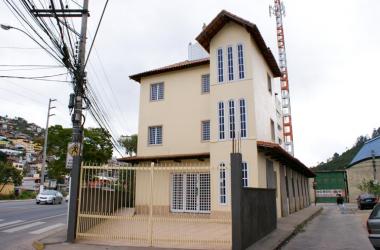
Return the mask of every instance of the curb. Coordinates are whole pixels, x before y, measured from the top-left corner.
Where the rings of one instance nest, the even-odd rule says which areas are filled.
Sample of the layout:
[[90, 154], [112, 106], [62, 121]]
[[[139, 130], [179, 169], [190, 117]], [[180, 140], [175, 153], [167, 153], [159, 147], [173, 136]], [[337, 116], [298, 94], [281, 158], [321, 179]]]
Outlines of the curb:
[[45, 244], [43, 242], [36, 240], [38, 241], [34, 241], [32, 244], [33, 248], [36, 250], [43, 250], [45, 248]]
[[319, 215], [323, 210], [322, 206], [320, 209], [319, 209], [315, 212], [309, 217], [296, 226], [292, 232], [273, 249], [275, 250], [279, 250], [285, 245], [294, 237], [300, 232], [305, 225]]

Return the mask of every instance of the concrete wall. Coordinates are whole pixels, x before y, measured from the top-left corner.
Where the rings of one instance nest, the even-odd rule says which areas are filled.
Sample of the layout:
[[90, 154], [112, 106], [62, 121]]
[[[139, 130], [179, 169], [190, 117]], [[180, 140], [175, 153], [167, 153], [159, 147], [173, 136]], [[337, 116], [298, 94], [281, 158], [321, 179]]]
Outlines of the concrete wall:
[[275, 206], [276, 202], [276, 189], [270, 189], [244, 188], [242, 192], [242, 202], [241, 206], [242, 212], [242, 249], [245, 249], [253, 244], [257, 241], [276, 229], [277, 223], [277, 218]]
[[[347, 181], [349, 193], [349, 196], [350, 202], [356, 202], [356, 198], [363, 192], [359, 190], [358, 186], [364, 179], [369, 180], [373, 180], [373, 168], [372, 159], [371, 159], [359, 163], [351, 167], [346, 169], [347, 177]], [[380, 159], [375, 159], [375, 164], [377, 169], [376, 174], [376, 179], [380, 181]]]

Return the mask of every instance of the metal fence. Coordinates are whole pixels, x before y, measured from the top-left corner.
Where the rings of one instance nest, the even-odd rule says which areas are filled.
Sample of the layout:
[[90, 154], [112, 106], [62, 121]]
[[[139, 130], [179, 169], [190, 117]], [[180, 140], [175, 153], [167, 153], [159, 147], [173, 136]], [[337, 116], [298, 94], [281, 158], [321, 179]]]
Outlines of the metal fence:
[[231, 216], [217, 216], [212, 213], [211, 205], [212, 201], [211, 192], [211, 175], [219, 176], [218, 169], [211, 169], [208, 162], [193, 162], [184, 163], [161, 164], [145, 164], [133, 165], [129, 164], [98, 166], [82, 166], [81, 173], [77, 227], [77, 239], [96, 241], [102, 243], [116, 245], [165, 247], [171, 248], [226, 249], [231, 249]]

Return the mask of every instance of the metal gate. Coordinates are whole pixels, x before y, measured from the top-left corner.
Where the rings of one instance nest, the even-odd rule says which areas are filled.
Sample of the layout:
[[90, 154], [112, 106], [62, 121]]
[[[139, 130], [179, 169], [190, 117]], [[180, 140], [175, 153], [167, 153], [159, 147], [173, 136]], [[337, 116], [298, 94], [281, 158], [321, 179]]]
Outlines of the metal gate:
[[211, 171], [209, 163], [200, 163], [150, 164], [128, 165], [82, 166], [81, 173], [77, 227], [77, 238], [101, 242], [112, 245], [147, 246], [175, 248], [222, 249], [231, 249], [231, 217], [213, 217], [211, 212], [210, 175]]

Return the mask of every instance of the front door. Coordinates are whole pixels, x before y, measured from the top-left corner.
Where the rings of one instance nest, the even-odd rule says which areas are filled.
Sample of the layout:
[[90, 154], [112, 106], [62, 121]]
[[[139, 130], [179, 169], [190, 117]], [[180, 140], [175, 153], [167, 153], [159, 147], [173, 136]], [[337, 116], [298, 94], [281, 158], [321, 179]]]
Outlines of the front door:
[[173, 173], [171, 179], [171, 212], [176, 212], [206, 213], [210, 212], [210, 173]]

